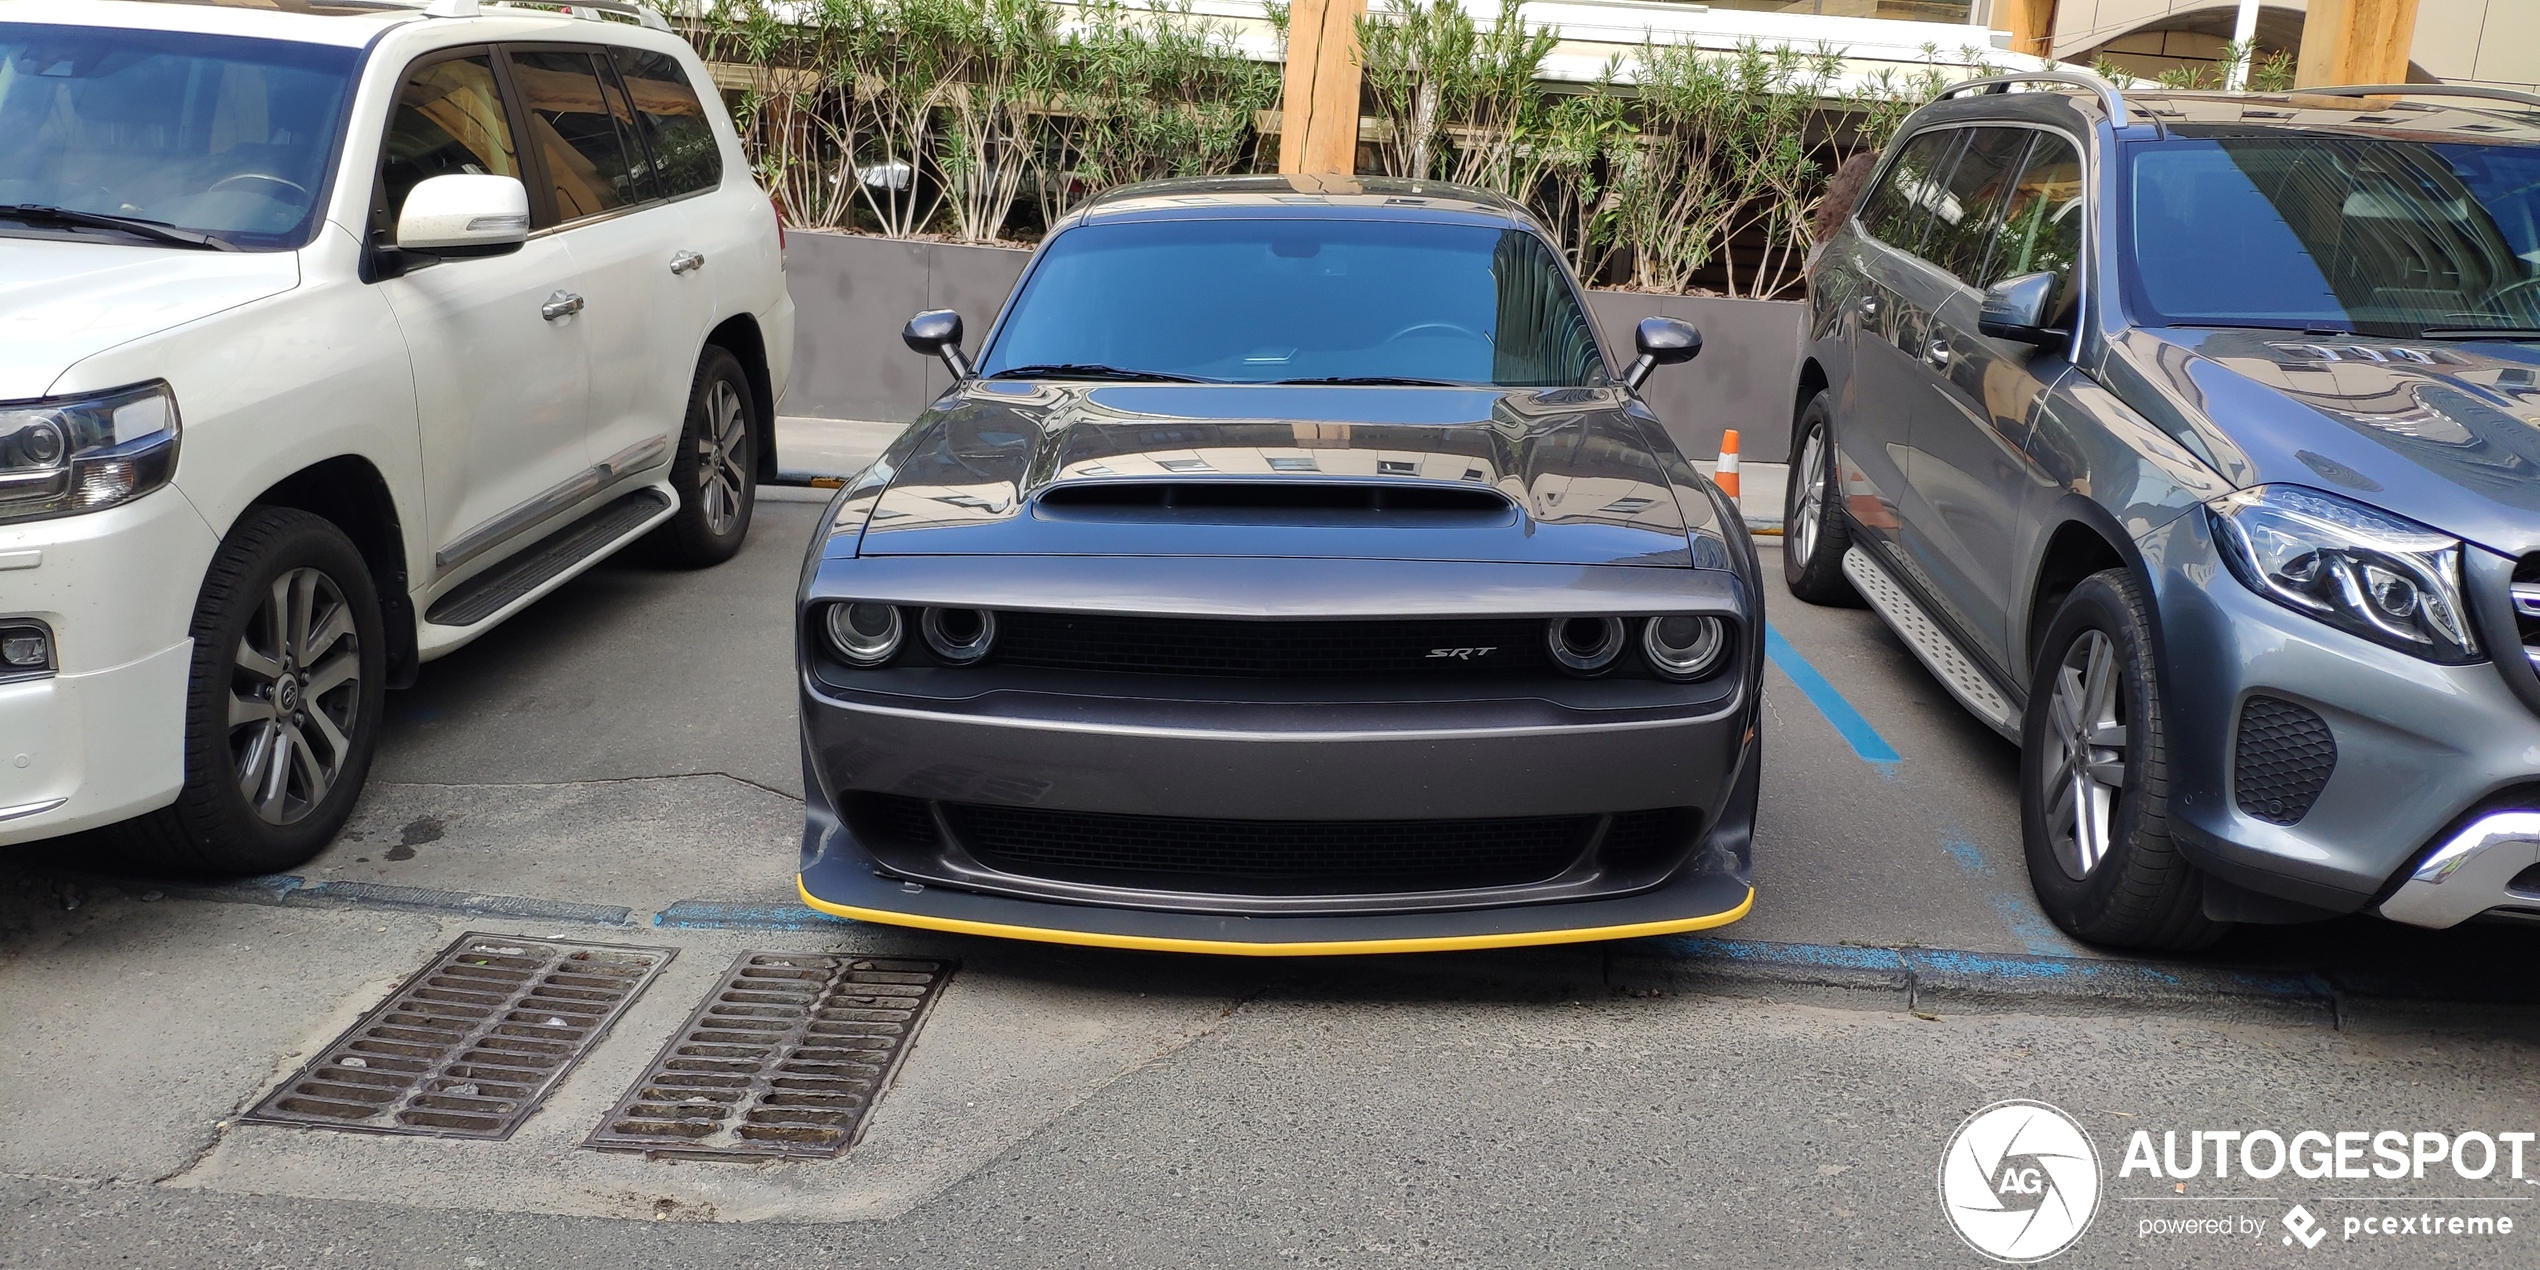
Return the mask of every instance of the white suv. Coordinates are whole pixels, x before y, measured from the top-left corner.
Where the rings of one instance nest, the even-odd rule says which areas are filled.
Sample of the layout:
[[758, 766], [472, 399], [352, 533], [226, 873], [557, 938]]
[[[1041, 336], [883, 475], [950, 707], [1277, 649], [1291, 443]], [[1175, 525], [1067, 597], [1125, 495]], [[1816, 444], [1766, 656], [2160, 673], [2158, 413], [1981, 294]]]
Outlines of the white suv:
[[130, 0], [19, 0], [0, 8], [0, 845], [121, 822], [135, 851], [165, 866], [227, 872], [278, 870], [321, 850], [352, 810], [381, 731], [384, 693], [616, 550], [640, 540], [668, 563], [705, 566], [732, 556], [748, 528], [757, 480], [775, 471], [770, 431], [794, 336], [778, 225], [698, 56], [653, 13], [614, 3], [562, 12], [437, 0], [427, 7], [353, 0], [241, 0], [234, 6]]

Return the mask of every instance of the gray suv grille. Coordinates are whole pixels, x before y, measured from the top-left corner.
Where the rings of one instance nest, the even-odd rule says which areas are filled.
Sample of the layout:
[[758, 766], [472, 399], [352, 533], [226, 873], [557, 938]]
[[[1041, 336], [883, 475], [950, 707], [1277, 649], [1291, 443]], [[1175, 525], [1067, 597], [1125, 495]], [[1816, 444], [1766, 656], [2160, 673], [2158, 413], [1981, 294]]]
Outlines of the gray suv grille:
[[2540, 552], [2522, 559], [2515, 570], [2510, 590], [2511, 602], [2518, 633], [2527, 659], [2536, 667], [2540, 667]]

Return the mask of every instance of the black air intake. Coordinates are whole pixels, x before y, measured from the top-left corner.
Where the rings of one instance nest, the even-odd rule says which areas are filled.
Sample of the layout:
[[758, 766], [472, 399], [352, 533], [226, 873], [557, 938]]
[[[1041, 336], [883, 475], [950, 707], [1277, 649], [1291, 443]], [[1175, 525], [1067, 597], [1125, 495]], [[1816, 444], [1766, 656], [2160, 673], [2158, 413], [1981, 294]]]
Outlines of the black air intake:
[[1119, 815], [973, 804], [946, 804], [945, 811], [965, 847], [981, 862], [1010, 873], [1089, 881], [1149, 878], [1191, 891], [1332, 893], [1406, 891], [1515, 885], [1545, 880], [1565, 870], [1585, 849], [1601, 818], [1592, 815], [1437, 821], [1246, 821]]
[[2245, 814], [2277, 825], [2294, 825], [2306, 815], [2330, 778], [2337, 760], [2336, 743], [2324, 718], [2303, 706], [2272, 697], [2253, 696], [2243, 705], [2235, 750], [2234, 789], [2236, 806]]

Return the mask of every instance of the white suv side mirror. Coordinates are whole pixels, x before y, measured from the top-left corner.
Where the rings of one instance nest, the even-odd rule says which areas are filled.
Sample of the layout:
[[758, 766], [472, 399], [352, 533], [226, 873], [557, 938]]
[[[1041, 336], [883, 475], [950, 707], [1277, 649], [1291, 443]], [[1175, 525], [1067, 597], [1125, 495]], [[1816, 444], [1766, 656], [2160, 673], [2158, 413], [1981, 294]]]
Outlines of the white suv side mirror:
[[529, 213], [526, 189], [517, 178], [495, 175], [453, 174], [432, 177], [415, 185], [407, 195], [396, 226], [396, 247], [402, 251], [429, 252], [448, 256], [497, 254], [517, 248], [528, 235]]

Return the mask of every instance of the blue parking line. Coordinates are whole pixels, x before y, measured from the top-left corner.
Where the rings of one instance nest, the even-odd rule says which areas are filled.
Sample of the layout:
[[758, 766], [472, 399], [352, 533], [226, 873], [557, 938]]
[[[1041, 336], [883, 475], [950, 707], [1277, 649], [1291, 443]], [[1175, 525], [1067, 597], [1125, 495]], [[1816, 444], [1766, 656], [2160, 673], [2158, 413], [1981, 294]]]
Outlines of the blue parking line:
[[1880, 768], [1882, 774], [1893, 780], [1901, 757], [1874, 728], [1769, 622], [1765, 634], [1767, 656], [1801, 691], [1862, 760]]

